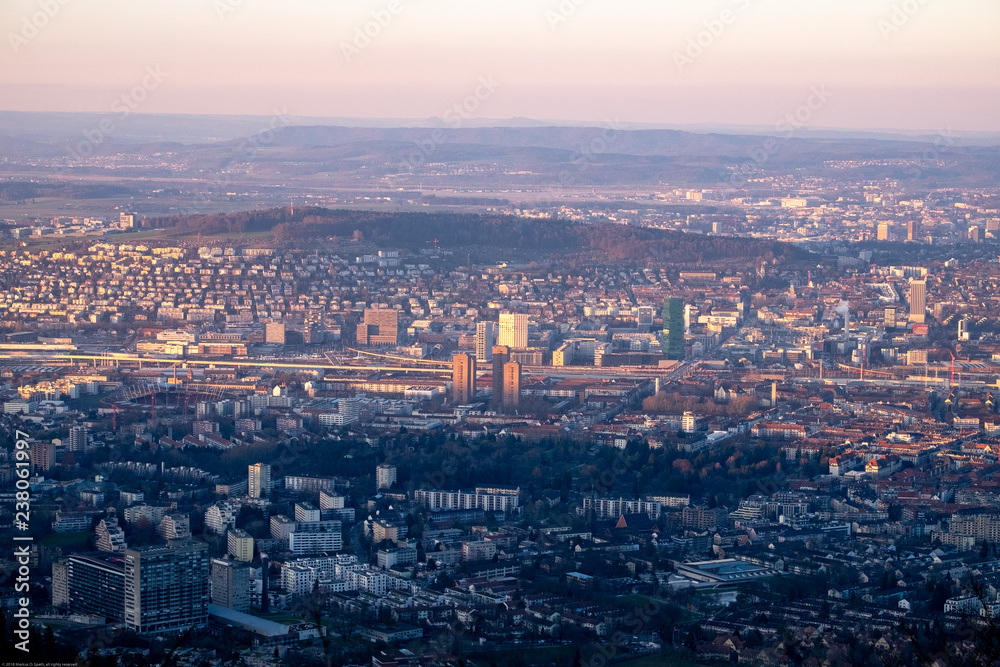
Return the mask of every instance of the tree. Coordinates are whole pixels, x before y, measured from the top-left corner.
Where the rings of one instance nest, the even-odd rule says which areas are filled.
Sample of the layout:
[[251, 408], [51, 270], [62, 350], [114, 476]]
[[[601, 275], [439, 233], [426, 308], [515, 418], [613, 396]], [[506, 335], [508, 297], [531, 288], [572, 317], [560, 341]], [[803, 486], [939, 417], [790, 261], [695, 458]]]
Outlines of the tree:
[[[906, 664], [916, 664], [930, 666], [944, 665], [985, 667], [1000, 664], [1000, 620], [993, 616], [983, 616], [976, 612], [966, 612], [953, 633], [946, 633], [941, 623], [935, 622], [925, 631], [919, 627], [902, 622], [900, 628], [909, 641], [910, 658]], [[970, 575], [965, 587], [984, 607], [990, 600], [987, 584]]]
[[950, 587], [944, 581], [938, 581], [934, 586], [933, 592], [929, 606], [931, 611], [939, 612], [943, 611], [945, 602], [951, 595]]
[[43, 635], [42, 642], [42, 654], [46, 660], [55, 661], [57, 648], [53, 630], [52, 630], [51, 626], [46, 625]]
[[353, 610], [349, 611], [342, 610], [333, 617], [333, 624], [337, 632], [345, 642], [349, 641], [356, 630], [360, 620], [358, 616]]

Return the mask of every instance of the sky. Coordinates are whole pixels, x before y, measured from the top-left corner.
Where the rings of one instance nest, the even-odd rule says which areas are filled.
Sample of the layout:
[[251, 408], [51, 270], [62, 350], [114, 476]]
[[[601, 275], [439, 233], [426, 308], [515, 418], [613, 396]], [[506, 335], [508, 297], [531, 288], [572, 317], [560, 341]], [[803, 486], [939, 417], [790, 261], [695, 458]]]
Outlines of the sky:
[[1000, 1], [986, 0], [5, 0], [0, 5], [0, 110], [227, 114], [391, 118], [526, 118], [567, 121], [778, 126], [782, 122], [817, 128], [1000, 132]]

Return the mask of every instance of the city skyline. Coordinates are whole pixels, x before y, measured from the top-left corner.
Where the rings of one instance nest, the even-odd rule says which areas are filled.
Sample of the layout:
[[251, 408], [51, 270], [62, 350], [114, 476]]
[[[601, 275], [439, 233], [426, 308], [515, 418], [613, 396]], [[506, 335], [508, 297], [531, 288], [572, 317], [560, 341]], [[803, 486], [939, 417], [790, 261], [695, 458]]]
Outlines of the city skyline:
[[0, 11], [0, 375], [0, 541], [10, 545], [0, 563], [0, 655], [22, 664], [441, 667], [804, 665], [875, 667], [936, 663], [1000, 665], [1000, 229], [1000, 5], [994, 0], [478, 0], [379, 0], [326, 4], [317, 0], [7, 1]]

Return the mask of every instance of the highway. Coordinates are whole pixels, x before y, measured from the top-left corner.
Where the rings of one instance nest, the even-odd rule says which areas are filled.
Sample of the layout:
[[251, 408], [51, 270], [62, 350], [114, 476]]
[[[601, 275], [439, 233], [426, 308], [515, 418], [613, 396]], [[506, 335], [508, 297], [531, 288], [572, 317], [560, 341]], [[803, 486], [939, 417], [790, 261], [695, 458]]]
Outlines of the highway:
[[440, 375], [451, 375], [451, 368], [437, 368], [393, 366], [345, 365], [334, 365], [326, 361], [315, 361], [281, 362], [266, 360], [227, 360], [190, 358], [180, 359], [169, 359], [120, 354], [110, 355], [93, 355], [74, 353], [53, 353], [51, 354], [0, 354], [0, 360], [21, 364], [49, 364], [60, 361], [71, 364], [79, 362], [96, 362], [96, 365], [116, 366], [122, 363], [148, 364], [152, 366], [163, 365], [168, 368], [180, 363], [186, 366], [194, 366], [236, 368], [274, 368], [304, 370], [358, 371], [418, 373]]
[[[441, 367], [400, 365], [357, 365], [337, 364], [329, 359], [294, 359], [286, 361], [275, 361], [267, 359], [201, 359], [194, 357], [182, 359], [169, 359], [133, 354], [88, 354], [70, 351], [54, 350], [50, 352], [0, 350], [0, 362], [12, 365], [72, 365], [82, 362], [104, 367], [132, 364], [167, 370], [179, 364], [185, 367], [275, 369], [314, 371], [405, 373], [448, 378], [453, 373], [450, 365]], [[648, 367], [525, 366], [523, 370], [525, 376], [541, 376], [553, 378], [587, 378], [607, 380], [660, 378], [665, 383], [685, 378], [700, 368], [699, 362], [681, 362], [668, 369]], [[866, 385], [908, 387], [927, 387], [928, 379], [872, 377], [844, 376], [842, 369], [821, 379], [814, 376], [800, 376], [794, 371], [767, 374], [776, 380], [784, 382], [823, 382], [830, 385]], [[994, 386], [996, 381], [974, 380], [960, 377], [955, 386], [973, 387]], [[402, 361], [406, 358], [383, 355], [387, 359]], [[476, 375], [488, 375], [492, 370], [487, 367]], [[947, 378], [936, 381], [938, 385], [947, 384]]]
[[[14, 352], [0, 350], [0, 361], [18, 365], [35, 364], [73, 364], [85, 362], [100, 366], [117, 366], [121, 364], [134, 364], [168, 368], [181, 364], [187, 367], [279, 369], [372, 372], [411, 373], [448, 377], [452, 374], [451, 366], [445, 362], [432, 362], [440, 366], [394, 365], [353, 365], [337, 364], [329, 359], [274, 361], [266, 359], [201, 359], [194, 357], [171, 359], [135, 354], [89, 354], [72, 351], [53, 350], [49, 352], [30, 351]], [[675, 379], [692, 371], [696, 366], [681, 362], [669, 369], [660, 369], [649, 367], [526, 366], [523, 370], [524, 375], [538, 375], [556, 378], [593, 378], [598, 379], [651, 378], [659, 376], [666, 380]], [[406, 358], [379, 355], [394, 361], [402, 361]], [[491, 368], [480, 369], [479, 375], [490, 374]], [[418, 363], [427, 361], [413, 360]]]

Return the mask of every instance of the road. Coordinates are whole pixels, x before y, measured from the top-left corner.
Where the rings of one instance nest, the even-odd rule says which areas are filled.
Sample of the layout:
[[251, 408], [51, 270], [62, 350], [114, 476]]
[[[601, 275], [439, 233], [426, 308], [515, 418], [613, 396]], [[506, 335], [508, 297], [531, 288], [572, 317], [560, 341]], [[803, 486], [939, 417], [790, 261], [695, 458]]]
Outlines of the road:
[[[0, 352], [0, 360], [20, 365], [33, 364], [73, 364], [79, 362], [95, 362], [99, 365], [146, 364], [153, 366], [162, 365], [168, 368], [179, 363], [189, 366], [202, 367], [315, 370], [389, 372], [414, 373], [449, 377], [453, 370], [449, 367], [440, 367], [396, 365], [351, 365], [335, 364], [326, 359], [320, 360], [304, 360], [274, 361], [266, 359], [201, 359], [194, 357], [171, 359], [135, 354], [88, 354], [75, 352], [55, 351], [45, 353], [33, 352]], [[524, 368], [524, 375], [541, 375], [557, 378], [582, 377], [602, 379], [645, 378], [661, 376], [665, 379], [674, 379], [691, 371], [695, 367], [682, 362], [669, 370], [644, 367], [528, 366]]]
[[190, 358], [178, 359], [170, 359], [130, 354], [101, 355], [73, 353], [29, 354], [9, 354], [0, 354], [0, 360], [8, 361], [20, 364], [33, 364], [63, 362], [71, 364], [82, 361], [95, 362], [105, 365], [118, 365], [122, 363], [156, 364], [166, 364], [167, 369], [180, 362], [188, 366], [243, 368], [276, 368], [306, 370], [343, 370], [358, 371], [419, 373], [439, 375], [451, 375], [451, 368], [443, 369], [422, 367], [355, 365], [334, 365], [326, 361], [314, 361], [282, 362], [266, 360], [227, 360]]
[[[168, 370], [179, 363], [187, 367], [310, 370], [401, 373], [448, 378], [452, 375], [452, 368], [410, 365], [358, 365], [336, 364], [327, 359], [293, 359], [286, 361], [263, 359], [201, 359], [194, 357], [170, 359], [134, 354], [92, 354], [55, 350], [49, 352], [0, 350], [0, 361], [13, 365], [71, 365], [81, 362], [88, 362], [100, 366], [135, 364], [142, 368], [143, 364]], [[659, 377], [663, 382], [682, 380], [701, 369], [700, 362], [681, 362], [668, 369], [647, 367], [526, 366], [523, 370], [524, 374], [555, 378], [632, 379], [647, 379]], [[845, 377], [826, 377], [820, 380], [830, 385], [920, 387], [926, 387], [929, 383], [924, 379], [904, 379]], [[955, 384], [959, 387], [982, 387], [996, 385], [995, 378], [971, 380], [967, 371], [966, 377], [959, 377]], [[796, 377], [795, 371], [777, 374], [774, 379], [785, 382], [815, 382], [821, 379], [816, 377]], [[488, 369], [478, 375], [490, 374]]]

